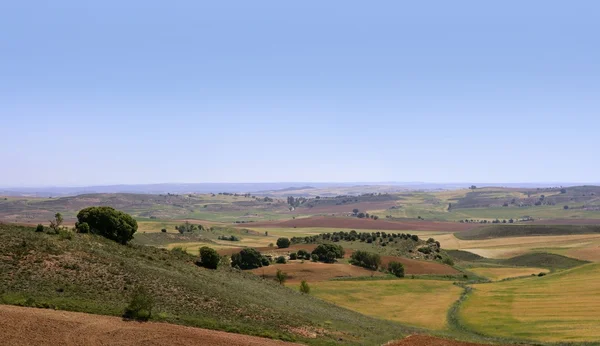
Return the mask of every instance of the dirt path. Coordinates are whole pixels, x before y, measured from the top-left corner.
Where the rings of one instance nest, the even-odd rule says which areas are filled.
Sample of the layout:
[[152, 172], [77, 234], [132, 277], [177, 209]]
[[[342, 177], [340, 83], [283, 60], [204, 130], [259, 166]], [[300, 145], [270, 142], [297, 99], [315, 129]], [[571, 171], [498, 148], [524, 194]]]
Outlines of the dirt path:
[[204, 345], [227, 346], [272, 346], [299, 345], [262, 338], [162, 323], [149, 323], [127, 322], [117, 317], [93, 315], [82, 313], [37, 309], [0, 305], [0, 344], [8, 346], [19, 346], [40, 345], [91, 346], [114, 345], [126, 346], [135, 345], [167, 345], [171, 346]]

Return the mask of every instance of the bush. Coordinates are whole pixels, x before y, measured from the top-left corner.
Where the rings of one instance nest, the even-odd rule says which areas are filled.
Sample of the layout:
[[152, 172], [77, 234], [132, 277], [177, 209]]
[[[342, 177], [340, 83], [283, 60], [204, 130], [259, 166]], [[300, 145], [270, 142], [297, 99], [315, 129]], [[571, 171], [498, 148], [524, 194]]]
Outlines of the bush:
[[546, 275], [546, 273], [544, 272], [540, 272], [538, 275], [538, 277], [542, 277]]
[[287, 279], [287, 274], [285, 273], [279, 269], [278, 269], [276, 273], [276, 278], [280, 285], [284, 285], [284, 284]]
[[419, 241], [419, 237], [416, 235], [411, 235], [411, 239], [416, 242]]
[[287, 238], [279, 238], [276, 243], [278, 248], [289, 248], [291, 243], [289, 239]]
[[428, 247], [422, 247], [418, 249], [418, 251], [425, 254], [429, 254], [431, 253], [431, 249]]
[[271, 264], [270, 260], [266, 256], [262, 256], [261, 258], [261, 262], [262, 266], [269, 266]]
[[319, 260], [319, 256], [315, 254], [312, 254], [311, 257], [311, 261], [314, 262], [318, 262]]
[[141, 321], [146, 321], [150, 319], [152, 314], [152, 310], [154, 305], [154, 301], [153, 297], [149, 294], [143, 286], [138, 286], [134, 291], [132, 295], [131, 300], [129, 304], [125, 309], [123, 317], [129, 319]]
[[63, 240], [72, 240], [73, 236], [73, 232], [65, 228], [61, 229], [60, 229], [58, 234], [60, 239]]
[[90, 207], [80, 211], [77, 216], [78, 221], [76, 225], [78, 230], [85, 223], [89, 224], [90, 233], [100, 235], [104, 237], [115, 241], [121, 244], [126, 244], [133, 238], [133, 234], [137, 231], [138, 227], [137, 221], [127, 214], [110, 207]]
[[84, 223], [78, 225], [77, 230], [78, 233], [90, 233], [90, 228], [88, 224], [84, 222]]
[[306, 281], [304, 280], [302, 280], [300, 284], [300, 292], [301, 292], [305, 294], [309, 294], [310, 292], [310, 287]]
[[167, 233], [167, 229], [164, 228], [162, 229], [161, 230], [162, 233]]
[[327, 263], [334, 263], [337, 258], [343, 258], [345, 253], [344, 249], [340, 245], [330, 244], [319, 244], [312, 253], [313, 257], [315, 254], [318, 258], [318, 260]]
[[[255, 249], [251, 248], [242, 249], [239, 253], [231, 255], [232, 263], [231, 262], [232, 267], [237, 267], [243, 270], [252, 269], [258, 268], [264, 265], [263, 257], [260, 252]], [[268, 264], [268, 259], [265, 258], [265, 259]]]
[[311, 254], [307, 251], [302, 249], [297, 252], [297, 255], [299, 259], [303, 259], [310, 260], [311, 256]]
[[221, 259], [217, 251], [209, 247], [205, 246], [200, 248], [199, 252], [200, 254], [200, 265], [205, 268], [212, 269], [217, 269]]
[[290, 260], [297, 260], [298, 258], [297, 254], [295, 253], [290, 253]]
[[287, 262], [286, 258], [284, 256], [280, 256], [276, 259], [276, 263], [281, 264], [286, 264]]
[[44, 226], [42, 224], [38, 224], [36, 228], [36, 232], [44, 232]]
[[454, 265], [454, 261], [449, 257], [446, 257], [441, 261], [445, 264], [452, 266]]
[[405, 273], [404, 267], [402, 263], [393, 261], [389, 263], [388, 264], [388, 271], [392, 274], [399, 278], [404, 277]]
[[351, 264], [362, 267], [372, 270], [377, 270], [381, 264], [381, 258], [379, 254], [362, 251], [359, 250], [354, 252], [351, 257], [350, 262]]

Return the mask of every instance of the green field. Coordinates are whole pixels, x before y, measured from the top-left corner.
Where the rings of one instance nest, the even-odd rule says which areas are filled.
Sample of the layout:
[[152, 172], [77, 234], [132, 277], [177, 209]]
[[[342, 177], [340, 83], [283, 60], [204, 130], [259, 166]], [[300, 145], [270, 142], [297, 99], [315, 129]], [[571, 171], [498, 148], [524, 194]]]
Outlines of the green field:
[[424, 280], [412, 279], [405, 279], [401, 280], [343, 281], [320, 282], [313, 285], [313, 291], [315, 296], [338, 305], [373, 317], [400, 322], [404, 324], [436, 330], [442, 330], [447, 328], [446, 313], [449, 308], [460, 296], [462, 289], [449, 281]]
[[578, 268], [545, 276], [487, 284], [474, 285], [474, 291], [463, 304], [460, 310], [460, 318], [465, 327], [478, 333], [491, 336], [508, 337], [547, 342], [594, 342], [600, 340], [600, 324], [598, 324], [598, 311], [600, 311], [600, 300], [597, 295], [600, 290], [600, 264], [591, 264]]

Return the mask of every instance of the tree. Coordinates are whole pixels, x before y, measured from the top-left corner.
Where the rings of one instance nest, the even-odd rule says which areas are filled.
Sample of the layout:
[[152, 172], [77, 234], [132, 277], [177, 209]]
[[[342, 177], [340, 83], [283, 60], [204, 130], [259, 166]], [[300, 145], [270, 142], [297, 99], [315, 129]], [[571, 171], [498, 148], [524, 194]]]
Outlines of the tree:
[[378, 269], [381, 264], [381, 258], [379, 254], [362, 251], [359, 250], [354, 252], [351, 256], [350, 263], [354, 265], [369, 269], [374, 271]]
[[276, 263], [281, 264], [286, 264], [287, 262], [286, 258], [284, 256], [280, 256], [276, 259]]
[[133, 319], [141, 321], [146, 321], [151, 318], [153, 306], [154, 306], [154, 299], [147, 291], [143, 286], [138, 286], [133, 292], [130, 303], [128, 305], [125, 309], [123, 317], [129, 319]]
[[290, 256], [290, 260], [297, 260], [298, 258], [297, 253], [292, 252], [289, 256]]
[[287, 274], [285, 273], [279, 269], [278, 269], [276, 273], [276, 278], [280, 285], [284, 285], [284, 284], [287, 279]]
[[38, 224], [36, 228], [36, 232], [44, 232], [44, 226], [42, 224]]
[[474, 185], [473, 185], [468, 188], [472, 190], [474, 190], [478, 188]]
[[365, 218], [365, 213], [361, 212], [357, 214], [357, 217], [360, 218]]
[[313, 256], [317, 256], [318, 260], [327, 263], [334, 263], [336, 259], [344, 257], [345, 252], [342, 246], [333, 244], [319, 244], [312, 253]]
[[297, 252], [298, 259], [304, 259], [309, 260], [311, 254], [305, 250], [303, 249], [302, 249]]
[[353, 209], [353, 211], [352, 211], [354, 215], [357, 215], [359, 213], [359, 209], [355, 209], [357, 208]]
[[564, 210], [568, 210], [569, 208], [568, 204], [567, 206], [566, 204], [563, 208]]
[[255, 249], [251, 248], [247, 248], [242, 250], [237, 254], [233, 254], [231, 258], [233, 263], [231, 263], [232, 267], [238, 267], [243, 270], [249, 269], [253, 269], [258, 268], [263, 266], [263, 257], [260, 252]]
[[404, 277], [405, 273], [404, 267], [402, 263], [394, 261], [388, 263], [388, 270], [389, 272], [397, 277]]
[[287, 238], [279, 238], [276, 243], [279, 249], [280, 248], [289, 248], [289, 247], [291, 243], [289, 239]]
[[302, 280], [300, 284], [300, 292], [305, 294], [309, 294], [310, 292], [310, 287], [306, 281], [304, 280]]
[[311, 261], [314, 262], [318, 262], [319, 260], [319, 256], [315, 254], [311, 254]]
[[56, 213], [55, 216], [54, 220], [52, 220], [50, 221], [50, 225], [49, 227], [53, 230], [55, 234], [58, 234], [61, 228], [63, 222], [63, 218], [61, 214], [62, 213]]
[[79, 231], [85, 222], [89, 225], [89, 232], [93, 234], [99, 235], [122, 244], [126, 244], [133, 238], [133, 234], [137, 231], [138, 227], [137, 221], [128, 214], [117, 210], [111, 207], [91, 207], [81, 210], [77, 216], [78, 220], [76, 227]]
[[563, 187], [560, 191], [561, 194], [566, 194], [567, 192], [568, 191], [564, 188]]
[[205, 246], [200, 248], [199, 252], [200, 256], [200, 265], [205, 268], [210, 269], [217, 269], [221, 259], [217, 251], [209, 247]]
[[161, 230], [162, 233], [167, 233], [167, 229], [164, 228], [162, 229]]

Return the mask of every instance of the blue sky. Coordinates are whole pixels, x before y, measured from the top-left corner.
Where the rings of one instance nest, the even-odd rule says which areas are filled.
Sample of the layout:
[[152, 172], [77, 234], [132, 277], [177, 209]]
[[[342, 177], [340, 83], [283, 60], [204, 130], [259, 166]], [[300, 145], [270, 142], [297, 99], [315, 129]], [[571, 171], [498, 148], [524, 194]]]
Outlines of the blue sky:
[[323, 1], [91, 1], [57, 0], [53, 1], [3, 1], [0, 6], [0, 186], [30, 186], [176, 182], [365, 181], [486, 182], [599, 182], [598, 137], [600, 130], [600, 4], [596, 1]]

